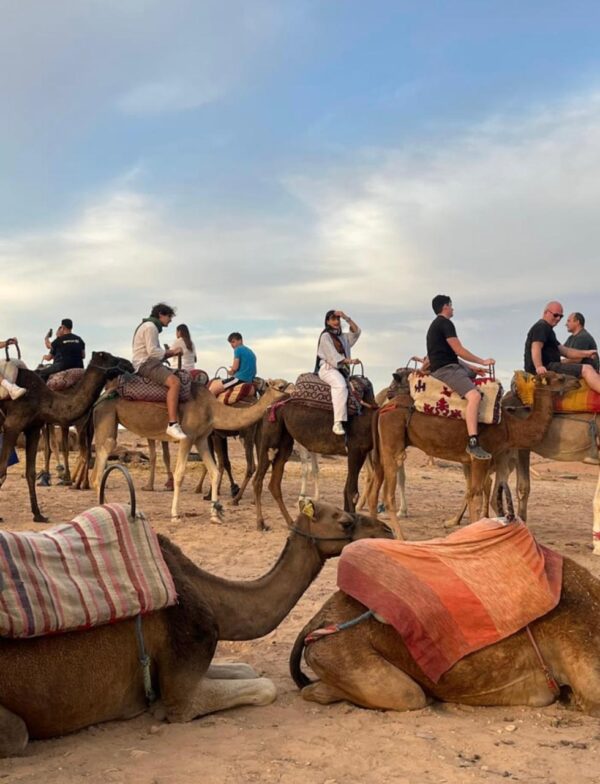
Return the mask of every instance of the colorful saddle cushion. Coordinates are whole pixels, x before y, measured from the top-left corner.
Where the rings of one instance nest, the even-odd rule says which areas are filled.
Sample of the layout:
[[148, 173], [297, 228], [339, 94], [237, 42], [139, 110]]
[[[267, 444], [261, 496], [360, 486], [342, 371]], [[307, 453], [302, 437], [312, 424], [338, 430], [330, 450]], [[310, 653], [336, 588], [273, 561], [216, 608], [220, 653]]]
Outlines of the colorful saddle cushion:
[[[579, 387], [563, 395], [555, 395], [553, 399], [553, 407], [555, 412], [564, 414], [571, 413], [600, 413], [600, 394], [589, 387], [585, 380], [579, 378]], [[511, 384], [511, 388], [518, 396], [523, 404], [529, 406], [533, 405], [535, 386], [535, 376], [523, 371], [515, 371]]]
[[256, 388], [253, 382], [243, 382], [226, 390], [217, 396], [218, 400], [226, 405], [232, 405], [237, 402], [244, 401], [249, 402], [256, 399]]
[[[293, 390], [290, 396], [289, 403], [296, 403], [311, 407], [333, 411], [331, 392], [331, 387], [319, 378], [318, 374], [306, 373], [298, 376]], [[347, 403], [349, 417], [360, 413], [361, 401], [370, 385], [370, 381], [359, 376], [355, 376], [348, 379], [349, 388], [348, 403]]]
[[48, 377], [47, 383], [47, 387], [53, 391], [64, 391], [72, 387], [81, 380], [85, 372], [83, 368], [72, 368], [67, 370], [56, 373]]
[[27, 532], [17, 533], [0, 530], [0, 571], [4, 584], [0, 592], [0, 637], [23, 638], [89, 628], [157, 610], [176, 603], [176, 592], [172, 578], [164, 560], [156, 535], [144, 515], [139, 511], [133, 521], [129, 516], [130, 506], [122, 504], [108, 504], [87, 510], [69, 523], [41, 532]]
[[483, 519], [445, 537], [424, 541], [403, 542], [382, 539], [357, 541], [344, 548], [338, 564], [337, 584], [340, 589], [380, 615], [398, 631], [412, 656], [427, 677], [435, 682], [459, 660], [470, 653], [501, 640], [554, 609], [560, 600], [562, 581], [562, 555], [538, 544], [522, 522], [506, 524], [499, 519]]
[[[167, 387], [135, 374], [126, 373], [118, 377], [117, 392], [119, 396], [128, 400], [141, 401], [159, 403], [166, 403]], [[179, 401], [184, 402], [188, 401], [191, 397], [191, 389], [192, 379], [189, 373], [184, 370], [178, 370], [174, 373], [179, 376], [181, 384], [180, 390]]]
[[[417, 411], [427, 414], [449, 418], [465, 419], [465, 414], [467, 402], [445, 384], [431, 375], [420, 371], [414, 371], [409, 377], [410, 393]], [[501, 383], [483, 376], [472, 380], [483, 396], [479, 408], [478, 422], [489, 424], [498, 424], [501, 419], [501, 402], [503, 391]]]

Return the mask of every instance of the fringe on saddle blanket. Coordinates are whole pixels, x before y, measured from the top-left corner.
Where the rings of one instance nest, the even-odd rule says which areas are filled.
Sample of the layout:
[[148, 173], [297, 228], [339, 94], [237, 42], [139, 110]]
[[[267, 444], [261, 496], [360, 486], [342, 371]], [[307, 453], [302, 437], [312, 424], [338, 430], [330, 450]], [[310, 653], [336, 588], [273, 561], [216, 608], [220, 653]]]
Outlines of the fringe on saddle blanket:
[[538, 544], [522, 522], [506, 524], [496, 519], [485, 518], [444, 538], [418, 542], [402, 542], [386, 540], [360, 540], [345, 547], [338, 564], [338, 587], [373, 611], [380, 615], [398, 631], [416, 662], [426, 675], [435, 682], [460, 659], [472, 652], [494, 643], [516, 632], [554, 608], [560, 600], [562, 580], [562, 555]]
[[129, 517], [129, 506], [115, 503], [92, 508], [78, 516], [72, 522], [41, 532], [14, 533], [0, 530], [0, 573], [4, 583], [0, 590], [0, 637], [23, 638], [88, 628], [157, 610], [175, 603], [176, 593], [173, 581], [163, 558], [156, 535], [141, 511], [133, 521]]

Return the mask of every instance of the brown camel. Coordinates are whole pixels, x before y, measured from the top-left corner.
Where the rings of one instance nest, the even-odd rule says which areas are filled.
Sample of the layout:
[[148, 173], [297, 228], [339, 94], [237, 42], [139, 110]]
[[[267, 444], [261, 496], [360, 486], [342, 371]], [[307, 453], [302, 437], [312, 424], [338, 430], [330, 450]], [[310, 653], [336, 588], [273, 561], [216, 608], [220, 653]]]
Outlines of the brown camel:
[[[267, 391], [257, 403], [245, 409], [222, 405], [203, 385], [192, 383], [192, 398], [179, 406], [180, 422], [187, 437], [179, 442], [178, 456], [174, 476], [174, 491], [171, 512], [173, 519], [178, 519], [181, 487], [191, 446], [195, 445], [211, 476], [212, 498], [211, 519], [216, 523], [220, 518], [221, 509], [218, 499], [218, 471], [209, 449], [208, 438], [213, 430], [217, 428], [230, 431], [246, 428], [259, 420], [268, 406], [285, 395], [281, 390], [284, 382], [272, 380]], [[96, 457], [91, 484], [97, 489], [109, 454], [115, 448], [119, 424], [141, 437], [161, 441], [171, 440], [165, 433], [167, 425], [167, 410], [164, 404], [127, 400], [120, 397], [103, 400], [94, 410], [94, 425], [96, 449]]]
[[[300, 634], [294, 646], [290, 662], [292, 675], [304, 698], [324, 704], [346, 700], [362, 707], [403, 711], [422, 708], [433, 699], [468, 705], [526, 705], [538, 708], [555, 702], [556, 694], [550, 689], [528, 636], [524, 630], [481, 650], [471, 653], [453, 666], [435, 683], [427, 678], [411, 657], [401, 637], [393, 627], [371, 618], [337, 634], [322, 638], [305, 649], [305, 660], [321, 680], [311, 684], [299, 668], [304, 638], [309, 632], [330, 624], [342, 623], [357, 617], [368, 609], [342, 592], [336, 592], [326, 603]], [[564, 558], [561, 601], [554, 610], [530, 624], [531, 631], [545, 661], [560, 687], [568, 687], [580, 709], [592, 715], [600, 716], [600, 626], [598, 620], [600, 605], [600, 582], [585, 569], [569, 559]]]
[[125, 372], [132, 372], [133, 368], [128, 360], [114, 356], [107, 352], [94, 352], [81, 380], [74, 387], [61, 392], [49, 390], [43, 380], [32, 371], [20, 369], [17, 379], [17, 385], [27, 387], [27, 395], [15, 401], [2, 401], [0, 409], [5, 416], [3, 423], [3, 445], [0, 455], [0, 488], [5, 481], [8, 457], [20, 433], [24, 432], [26, 439], [26, 474], [34, 522], [47, 522], [47, 518], [42, 515], [37, 501], [35, 485], [36, 458], [41, 428], [48, 422], [67, 427], [89, 411], [98, 397], [107, 379], [112, 378]]
[[365, 460], [372, 447], [372, 420], [376, 405], [372, 387], [369, 381], [365, 392], [364, 401], [365, 405], [358, 416], [351, 417], [347, 425], [346, 438], [332, 433], [333, 411], [310, 407], [292, 399], [275, 411], [275, 421], [271, 422], [266, 415], [263, 419], [258, 464], [253, 482], [257, 524], [259, 530], [266, 529], [262, 508], [262, 490], [264, 478], [272, 459], [272, 471], [269, 489], [289, 525], [291, 518], [283, 500], [281, 486], [285, 465], [292, 452], [295, 440], [310, 452], [329, 455], [347, 455], [347, 475], [344, 491], [344, 510], [354, 511], [358, 495], [358, 476]]
[[[161, 549], [174, 580], [179, 600], [175, 606], [146, 615], [143, 620], [144, 645], [152, 661], [154, 687], [159, 693], [163, 715], [171, 722], [186, 722], [205, 714], [242, 704], [266, 705], [276, 698], [275, 686], [268, 678], [258, 678], [248, 665], [210, 667], [218, 640], [250, 640], [267, 634], [282, 621], [321, 570], [327, 558], [338, 556], [345, 544], [358, 539], [390, 536], [385, 524], [364, 516], [345, 513], [328, 504], [308, 503], [293, 525], [285, 546], [273, 569], [259, 579], [243, 582], [226, 580], [201, 570], [164, 536], [159, 536]], [[130, 718], [147, 710], [133, 619], [88, 630], [24, 640], [0, 640], [0, 757], [22, 753], [29, 738], [50, 738], [105, 721]]]
[[[369, 497], [370, 514], [375, 514], [380, 486], [384, 483], [384, 502], [390, 514], [390, 524], [397, 538], [403, 538], [395, 504], [396, 469], [405, 459], [407, 445], [416, 446], [428, 455], [461, 463], [470, 469], [466, 472], [468, 502], [471, 522], [480, 519], [484, 512], [484, 487], [490, 468], [490, 460], [473, 460], [466, 452], [467, 432], [464, 420], [440, 418], [414, 411], [403, 403], [399, 395], [397, 407], [379, 415], [374, 420], [376, 429], [375, 474]], [[505, 409], [500, 424], [480, 425], [480, 442], [494, 459], [500, 454], [514, 448], [531, 447], [541, 440], [551, 423], [553, 413], [552, 396], [577, 388], [577, 379], [561, 374], [550, 373], [536, 379], [536, 390], [534, 404], [529, 415], [521, 419]]]

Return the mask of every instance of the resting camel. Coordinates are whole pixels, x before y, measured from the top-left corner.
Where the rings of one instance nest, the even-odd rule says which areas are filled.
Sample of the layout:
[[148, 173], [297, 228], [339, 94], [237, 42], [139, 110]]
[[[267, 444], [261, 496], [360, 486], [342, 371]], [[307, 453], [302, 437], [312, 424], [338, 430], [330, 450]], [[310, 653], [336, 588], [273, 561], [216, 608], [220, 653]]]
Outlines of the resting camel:
[[[365, 516], [346, 513], [324, 503], [308, 503], [292, 525], [285, 547], [273, 568], [261, 578], [244, 582], [227, 580], [201, 570], [164, 536], [158, 535], [161, 549], [174, 581], [179, 600], [175, 606], [145, 615], [143, 622], [144, 644], [153, 664], [154, 688], [158, 688], [164, 714], [170, 722], [184, 722], [209, 713], [240, 705], [265, 705], [275, 700], [276, 690], [270, 679], [259, 678], [248, 665], [210, 665], [218, 640], [251, 640], [267, 634], [283, 620], [321, 570], [326, 559], [339, 555], [345, 543], [362, 538], [389, 537], [386, 525]], [[127, 719], [146, 711], [143, 685], [133, 619], [92, 629], [25, 640], [0, 639], [0, 756], [16, 755], [24, 750], [29, 738], [51, 738], [100, 722]]]
[[[466, 471], [468, 504], [471, 522], [483, 517], [484, 486], [490, 469], [490, 460], [473, 460], [466, 452], [467, 432], [464, 420], [441, 418], [413, 411], [401, 402], [397, 407], [379, 415], [374, 419], [376, 428], [375, 475], [369, 496], [369, 509], [373, 515], [377, 507], [379, 489], [384, 483], [384, 502], [390, 515], [390, 525], [398, 538], [403, 538], [395, 504], [396, 469], [405, 459], [407, 445], [416, 446], [428, 455], [461, 463], [471, 469]], [[511, 449], [532, 447], [543, 438], [551, 423], [553, 414], [552, 396], [573, 390], [578, 384], [577, 378], [549, 372], [546, 376], [536, 377], [536, 388], [533, 406], [529, 415], [523, 419], [504, 409], [500, 424], [480, 424], [480, 443], [496, 459], [498, 455]]]
[[291, 524], [291, 518], [283, 500], [281, 486], [285, 465], [293, 450], [294, 440], [311, 452], [330, 455], [347, 455], [347, 475], [344, 490], [344, 508], [348, 511], [354, 511], [358, 495], [358, 476], [365, 460], [372, 447], [372, 420], [376, 405], [372, 387], [369, 383], [364, 396], [365, 405], [360, 415], [349, 418], [345, 439], [332, 433], [332, 411], [314, 408], [292, 400], [274, 412], [275, 421], [271, 422], [268, 417], [263, 417], [258, 465], [253, 481], [257, 528], [261, 530], [267, 529], [262, 512], [262, 490], [264, 477], [272, 459], [272, 470], [269, 489], [287, 522]]
[[[305, 660], [321, 680], [311, 684], [300, 668], [304, 637], [313, 630], [354, 619], [368, 609], [339, 590], [332, 596], [298, 636], [290, 660], [291, 672], [305, 699], [325, 704], [346, 700], [362, 707], [403, 711], [425, 707], [432, 699], [470, 705], [526, 705], [534, 707], [547, 706], [557, 698], [549, 687], [533, 648], [524, 630], [469, 655], [457, 662], [435, 683], [427, 678], [410, 655], [401, 637], [393, 627], [370, 618], [349, 629], [320, 639], [305, 649]], [[600, 582], [585, 569], [569, 559], [564, 557], [561, 600], [554, 610], [529, 625], [543, 658], [563, 691], [568, 687], [580, 709], [592, 715], [600, 716], [600, 626], [598, 620], [600, 601]]]
[[[195, 445], [211, 476], [211, 494], [212, 502], [211, 519], [216, 523], [220, 518], [220, 505], [218, 501], [218, 471], [209, 449], [208, 438], [215, 428], [231, 431], [246, 428], [259, 420], [268, 406], [285, 395], [281, 390], [283, 382], [274, 380], [257, 403], [245, 409], [223, 406], [205, 386], [192, 382], [192, 395], [190, 400], [179, 405], [181, 426], [187, 437], [179, 442], [177, 462], [174, 474], [174, 490], [171, 513], [173, 519], [178, 519], [181, 487], [190, 450]], [[161, 441], [170, 440], [165, 432], [167, 424], [167, 410], [164, 404], [129, 400], [118, 397], [101, 401], [94, 411], [94, 425], [96, 449], [96, 457], [91, 484], [97, 489], [109, 454], [115, 448], [119, 424], [140, 437]]]
[[27, 395], [15, 401], [2, 401], [0, 408], [5, 415], [3, 426], [3, 445], [0, 455], [0, 488], [5, 481], [8, 457], [20, 433], [24, 432], [26, 440], [26, 474], [34, 522], [48, 522], [42, 514], [37, 501], [35, 482], [37, 451], [41, 429], [45, 423], [52, 423], [67, 427], [91, 409], [107, 380], [125, 372], [133, 372], [133, 367], [128, 360], [114, 356], [107, 352], [94, 352], [81, 380], [71, 388], [61, 392], [49, 390], [43, 380], [32, 371], [21, 369], [17, 377], [19, 385], [27, 388]]

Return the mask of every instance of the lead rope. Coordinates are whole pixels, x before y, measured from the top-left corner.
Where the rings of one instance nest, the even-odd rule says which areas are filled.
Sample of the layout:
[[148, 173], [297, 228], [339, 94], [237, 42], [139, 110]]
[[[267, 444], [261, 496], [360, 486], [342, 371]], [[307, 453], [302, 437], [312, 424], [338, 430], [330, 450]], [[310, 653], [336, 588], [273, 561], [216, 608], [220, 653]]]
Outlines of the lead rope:
[[144, 691], [147, 702], [150, 706], [156, 701], [157, 697], [152, 685], [151, 670], [150, 671], [151, 659], [147, 653], [145, 648], [142, 625], [142, 617], [138, 614], [135, 619], [135, 627], [139, 656], [139, 662], [142, 668]]
[[558, 697], [560, 693], [560, 687], [552, 672], [546, 663], [528, 624], [525, 628], [528, 638], [531, 643], [546, 680], [547, 685], [553, 694]]
[[369, 610], [359, 616], [346, 622], [339, 624], [332, 624], [315, 630], [309, 633], [304, 639], [304, 644], [305, 646], [318, 640], [326, 636], [337, 633], [346, 629], [350, 628], [367, 619], [374, 616], [373, 611]]

